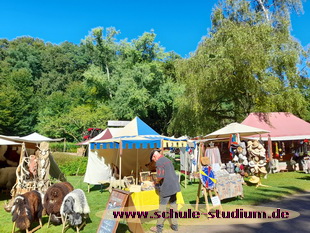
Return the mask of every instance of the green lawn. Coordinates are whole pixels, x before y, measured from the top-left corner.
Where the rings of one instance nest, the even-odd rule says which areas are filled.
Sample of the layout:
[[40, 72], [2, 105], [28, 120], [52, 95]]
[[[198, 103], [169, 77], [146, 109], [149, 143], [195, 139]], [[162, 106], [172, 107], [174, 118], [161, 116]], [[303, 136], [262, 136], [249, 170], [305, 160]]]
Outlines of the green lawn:
[[[304, 191], [310, 190], [310, 175], [299, 172], [285, 172], [287, 173], [269, 174], [267, 180], [263, 179], [262, 183], [271, 187], [261, 187], [257, 188], [252, 185], [244, 186], [244, 199], [237, 198], [227, 199], [222, 201], [223, 207], [228, 204], [231, 205], [255, 205], [273, 200], [278, 200], [285, 196]], [[92, 186], [90, 193], [87, 193], [87, 185], [83, 181], [83, 177], [79, 176], [70, 176], [68, 179], [74, 187], [83, 189], [86, 193], [89, 204], [91, 209], [90, 220], [82, 232], [96, 232], [101, 219], [102, 214], [109, 196], [109, 191], [100, 192], [100, 186]], [[198, 185], [197, 179], [193, 184], [188, 184], [186, 190], [184, 187], [184, 178], [181, 183], [182, 185], [182, 192], [185, 203], [195, 205]], [[2, 207], [0, 210], [0, 232], [11, 232], [12, 228], [11, 216], [10, 213], [5, 212]], [[62, 226], [51, 226], [47, 228], [47, 219], [46, 215], [43, 219], [44, 224], [43, 229], [38, 230], [37, 232], [62, 232]], [[117, 232], [129, 232], [127, 225], [121, 223]], [[4, 206], [4, 201], [10, 197], [0, 194], [0, 206]], [[155, 221], [143, 224], [145, 229], [148, 229]], [[65, 232], [75, 232], [72, 228]], [[200, 204], [204, 203], [203, 198], [200, 198]]]

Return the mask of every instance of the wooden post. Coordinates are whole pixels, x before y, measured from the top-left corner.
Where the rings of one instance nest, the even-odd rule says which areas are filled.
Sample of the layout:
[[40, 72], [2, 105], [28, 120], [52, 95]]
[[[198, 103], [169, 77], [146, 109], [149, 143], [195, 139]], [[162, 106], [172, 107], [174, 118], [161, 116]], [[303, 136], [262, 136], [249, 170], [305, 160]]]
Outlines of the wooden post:
[[120, 149], [120, 154], [119, 169], [120, 172], [119, 177], [119, 187], [121, 184], [122, 170], [122, 157], [123, 151], [122, 144], [122, 140], [120, 140], [120, 145], [119, 143]]
[[[23, 141], [22, 146], [19, 162], [16, 172], [16, 174], [20, 174], [22, 169], [23, 164], [22, 163], [24, 156], [25, 158], [26, 151], [26, 147], [24, 142]], [[16, 181], [16, 183], [14, 184], [16, 184], [11, 191], [12, 200], [14, 200], [14, 199], [17, 194], [21, 194], [22, 189], [21, 188], [19, 185], [17, 185], [19, 181], [17, 176]], [[21, 177], [18, 178], [22, 179]]]
[[48, 221], [47, 228], [49, 228], [51, 216], [51, 212], [49, 215]]
[[139, 177], [139, 170], [138, 165], [139, 167], [138, 162], [138, 150], [137, 148], [136, 162], [136, 179], [135, 184], [138, 185]]
[[[206, 208], [208, 214], [210, 210], [210, 208], [208, 198], [208, 194], [206, 189], [207, 188], [203, 187], [203, 192], [205, 200]], [[210, 198], [212, 197], [211, 194], [211, 190], [209, 190]]]
[[13, 226], [12, 233], [16, 232], [15, 231], [16, 222], [13, 222]]
[[187, 158], [187, 152], [185, 148], [185, 155], [184, 153], [185, 163], [185, 178], [184, 183], [185, 181], [185, 188], [187, 188], [187, 175], [188, 165], [187, 161], [188, 163]]
[[62, 218], [62, 222], [63, 226], [62, 229], [62, 233], [64, 233], [66, 226], [67, 219], [67, 215], [66, 213], [63, 219], [63, 216], [61, 216]]
[[163, 155], [164, 153], [164, 140], [162, 138], [161, 143], [161, 151]]
[[196, 203], [195, 210], [197, 211], [198, 210], [198, 206], [200, 197], [201, 185], [201, 181], [199, 181], [198, 190], [197, 189]]
[[64, 147], [63, 152], [66, 152], [66, 138], [64, 138]]

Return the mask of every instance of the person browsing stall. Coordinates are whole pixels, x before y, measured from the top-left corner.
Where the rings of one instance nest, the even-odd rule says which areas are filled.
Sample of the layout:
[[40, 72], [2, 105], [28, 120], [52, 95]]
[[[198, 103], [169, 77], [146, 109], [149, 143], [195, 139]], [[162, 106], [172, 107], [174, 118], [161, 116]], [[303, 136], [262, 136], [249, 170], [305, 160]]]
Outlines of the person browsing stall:
[[[158, 187], [160, 203], [159, 208], [159, 214], [166, 211], [166, 207], [169, 201], [173, 211], [177, 211], [176, 196], [177, 192], [180, 192], [180, 185], [171, 160], [162, 155], [159, 150], [153, 150], [150, 155], [150, 160], [156, 162], [156, 169], [157, 177], [156, 186]], [[158, 233], [162, 233], [165, 218], [158, 218], [156, 227], [152, 227], [151, 230]], [[178, 224], [176, 218], [171, 218], [171, 229], [178, 232]]]

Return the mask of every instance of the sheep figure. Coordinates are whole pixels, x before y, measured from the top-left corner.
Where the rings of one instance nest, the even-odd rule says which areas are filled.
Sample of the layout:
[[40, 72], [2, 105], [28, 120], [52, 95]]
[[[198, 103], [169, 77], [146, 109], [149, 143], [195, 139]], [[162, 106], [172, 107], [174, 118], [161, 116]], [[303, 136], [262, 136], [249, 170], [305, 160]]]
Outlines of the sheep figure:
[[21, 195], [17, 195], [14, 201], [14, 203], [11, 210], [12, 218], [13, 223], [14, 221], [13, 230], [14, 233], [15, 229], [15, 225], [21, 230], [26, 230], [27, 232], [31, 225], [33, 221], [39, 221], [40, 225], [39, 227], [42, 227], [42, 220], [41, 222], [43, 208], [42, 201], [42, 197], [40, 193], [36, 191], [30, 191]]
[[80, 189], [76, 189], [66, 195], [63, 201], [60, 211], [61, 215], [64, 216], [65, 220], [68, 220], [70, 226], [78, 226], [82, 224], [87, 217], [90, 212], [90, 210], [84, 191]]
[[16, 168], [18, 167], [7, 167], [3, 168], [0, 168], [0, 188], [5, 188], [10, 191], [16, 182]]
[[60, 182], [62, 183], [58, 183], [54, 184], [48, 188], [44, 197], [44, 206], [46, 213], [46, 214], [50, 216], [50, 219], [49, 219], [52, 223], [56, 225], [61, 224], [61, 221], [60, 210], [64, 197], [74, 189], [72, 185], [68, 182]]

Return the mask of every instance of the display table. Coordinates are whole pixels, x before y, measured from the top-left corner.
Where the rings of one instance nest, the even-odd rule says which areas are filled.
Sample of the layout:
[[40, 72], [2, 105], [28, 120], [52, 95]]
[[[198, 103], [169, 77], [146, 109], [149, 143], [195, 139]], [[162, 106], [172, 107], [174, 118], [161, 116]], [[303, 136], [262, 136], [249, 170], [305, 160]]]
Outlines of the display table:
[[217, 171], [219, 172], [214, 172], [214, 174], [216, 181], [216, 189], [219, 195], [220, 200], [221, 200], [234, 197], [239, 196], [243, 197], [243, 193], [242, 178], [240, 174], [229, 174], [228, 172], [224, 171]]
[[[148, 211], [155, 210], [159, 208], [159, 196], [156, 192], [155, 190], [150, 190], [148, 191], [134, 192], [130, 194], [132, 202], [134, 202], [129, 205], [134, 205], [137, 211]], [[177, 199], [178, 209], [181, 209], [184, 203], [184, 200], [181, 192], [178, 192], [177, 195]]]

